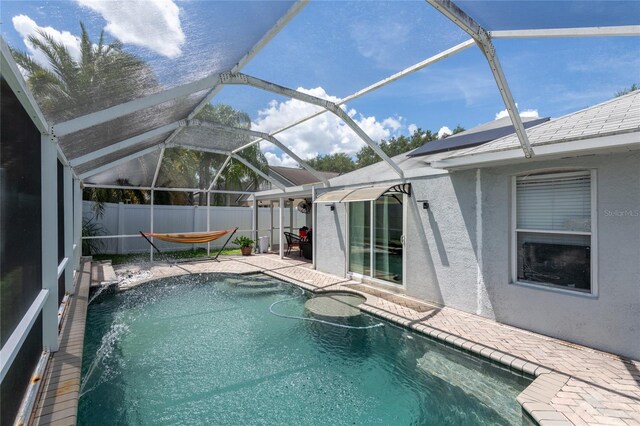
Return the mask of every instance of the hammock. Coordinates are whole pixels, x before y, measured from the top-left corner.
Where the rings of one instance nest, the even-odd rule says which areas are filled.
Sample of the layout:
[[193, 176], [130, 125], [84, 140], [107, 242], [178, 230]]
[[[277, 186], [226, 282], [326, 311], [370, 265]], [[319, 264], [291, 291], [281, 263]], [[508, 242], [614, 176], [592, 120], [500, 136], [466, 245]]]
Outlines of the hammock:
[[139, 231], [140, 235], [160, 254], [163, 254], [148, 237], [158, 238], [159, 239], [168, 242], [193, 244], [208, 243], [216, 240], [228, 234], [231, 234], [213, 259], [217, 261], [217, 258], [224, 249], [238, 229], [238, 227], [221, 231], [205, 232], [160, 234], [158, 233], [146, 233]]
[[145, 236], [150, 237], [157, 238], [163, 241], [177, 243], [185, 243], [189, 244], [206, 243], [214, 241], [231, 232], [235, 232], [237, 228], [220, 231], [189, 233], [173, 233], [169, 234], [149, 233], [143, 233]]

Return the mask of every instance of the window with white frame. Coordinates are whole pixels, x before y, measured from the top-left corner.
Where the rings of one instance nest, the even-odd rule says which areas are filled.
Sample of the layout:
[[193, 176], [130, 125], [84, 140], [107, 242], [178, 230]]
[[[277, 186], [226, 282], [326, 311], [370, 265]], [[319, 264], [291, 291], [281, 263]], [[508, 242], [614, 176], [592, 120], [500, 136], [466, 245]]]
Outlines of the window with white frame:
[[570, 172], [533, 174], [515, 177], [515, 227], [513, 236], [515, 248], [515, 281], [519, 282], [539, 284], [588, 293], [592, 292], [592, 193], [592, 171], [576, 171]]

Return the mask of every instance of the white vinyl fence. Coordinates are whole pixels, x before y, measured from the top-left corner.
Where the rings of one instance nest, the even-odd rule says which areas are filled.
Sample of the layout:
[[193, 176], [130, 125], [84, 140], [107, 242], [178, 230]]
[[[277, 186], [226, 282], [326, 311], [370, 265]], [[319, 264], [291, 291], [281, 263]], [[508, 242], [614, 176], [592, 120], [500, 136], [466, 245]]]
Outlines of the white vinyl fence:
[[[102, 227], [103, 238], [98, 239], [104, 243], [101, 252], [107, 254], [121, 254], [147, 252], [151, 246], [139, 235], [139, 231], [149, 232], [151, 227], [151, 205], [105, 203], [104, 214], [100, 219], [95, 217], [93, 207], [94, 203], [90, 201], [83, 201], [83, 219], [91, 219]], [[154, 233], [172, 233], [203, 232], [207, 231], [207, 206], [179, 206], [153, 205]], [[234, 237], [244, 235], [251, 238], [252, 220], [252, 207], [215, 207], [211, 206], [210, 211], [210, 230], [215, 231], [239, 227]], [[271, 236], [271, 226], [270, 209], [266, 207], [259, 207], [258, 226], [259, 236]], [[162, 242], [156, 239], [153, 243], [161, 250], [187, 250], [199, 247], [206, 248], [208, 244], [182, 244]], [[293, 208], [293, 232], [307, 224], [308, 216], [299, 212]], [[273, 244], [277, 245], [279, 236], [278, 223], [279, 208], [273, 208]], [[285, 232], [290, 230], [290, 208], [284, 208]], [[212, 251], [221, 247], [229, 236], [225, 236], [211, 243]], [[229, 243], [228, 247], [237, 247]]]

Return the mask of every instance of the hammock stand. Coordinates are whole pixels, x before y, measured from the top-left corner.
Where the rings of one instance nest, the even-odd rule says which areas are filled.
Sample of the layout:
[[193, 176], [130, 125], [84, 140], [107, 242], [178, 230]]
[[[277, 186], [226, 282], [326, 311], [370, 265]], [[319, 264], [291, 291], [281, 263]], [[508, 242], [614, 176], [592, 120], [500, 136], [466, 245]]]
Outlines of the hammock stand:
[[[222, 231], [181, 234], [166, 234], [146, 233], [139, 231], [140, 235], [161, 255], [168, 259], [148, 237], [158, 238], [158, 239], [169, 242], [193, 244], [200, 243], [206, 243], [214, 241], [229, 233], [230, 235], [225, 242], [216, 255], [211, 259], [219, 262], [218, 257], [225, 248], [238, 229], [238, 227]], [[174, 263], [178, 263], [175, 260]]]

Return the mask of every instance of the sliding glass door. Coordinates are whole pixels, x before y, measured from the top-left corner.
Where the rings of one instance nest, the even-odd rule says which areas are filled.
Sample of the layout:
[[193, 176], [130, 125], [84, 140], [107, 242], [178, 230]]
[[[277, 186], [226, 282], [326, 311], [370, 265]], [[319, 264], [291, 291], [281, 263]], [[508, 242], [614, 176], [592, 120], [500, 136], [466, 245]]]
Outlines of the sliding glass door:
[[354, 202], [349, 204], [349, 236], [350, 240], [349, 249], [349, 271], [364, 275], [370, 275], [371, 247], [371, 202]]
[[373, 202], [375, 206], [375, 211], [374, 216], [375, 220], [374, 237], [375, 244], [374, 267], [373, 277], [387, 281], [402, 284], [402, 265], [403, 247], [402, 243], [403, 225], [403, 221], [402, 194], [397, 195], [390, 195], [384, 196]]
[[[374, 201], [349, 202], [349, 271], [358, 274], [398, 284], [403, 284], [403, 244], [402, 240], [403, 230], [403, 194], [389, 194], [381, 197]], [[370, 241], [374, 242], [373, 247]]]

